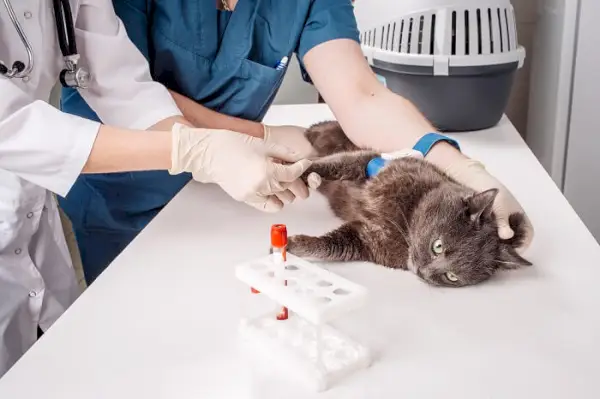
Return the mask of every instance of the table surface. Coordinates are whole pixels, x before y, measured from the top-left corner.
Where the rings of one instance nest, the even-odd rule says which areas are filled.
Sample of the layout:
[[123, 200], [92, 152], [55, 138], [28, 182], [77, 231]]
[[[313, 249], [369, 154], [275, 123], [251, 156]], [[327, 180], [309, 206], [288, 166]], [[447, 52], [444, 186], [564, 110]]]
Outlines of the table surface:
[[[364, 285], [371, 291], [367, 308], [342, 323], [345, 332], [371, 347], [375, 354], [374, 365], [315, 398], [359, 398], [600, 398], [598, 381], [600, 350], [600, 289], [599, 246], [506, 117], [495, 128], [482, 132], [456, 134], [465, 152], [480, 160], [514, 192], [536, 226], [536, 238], [526, 256], [536, 265], [520, 271], [507, 272], [482, 285], [459, 290], [428, 287], [411, 274], [361, 262], [327, 266], [339, 274]], [[0, 382], [0, 398], [13, 399], [40, 397], [47, 399], [167, 398], [172, 399], [205, 398], [311, 398], [313, 394], [284, 380], [271, 378], [248, 368], [236, 346], [238, 322], [248, 309], [250, 295], [247, 288], [233, 277], [235, 264], [267, 253], [271, 223], [287, 223], [289, 233], [319, 234], [340, 225], [318, 193], [274, 215], [263, 214], [230, 199], [215, 186], [192, 183], [186, 187]], [[273, 106], [266, 119], [267, 123], [305, 125], [333, 117], [325, 105]]]

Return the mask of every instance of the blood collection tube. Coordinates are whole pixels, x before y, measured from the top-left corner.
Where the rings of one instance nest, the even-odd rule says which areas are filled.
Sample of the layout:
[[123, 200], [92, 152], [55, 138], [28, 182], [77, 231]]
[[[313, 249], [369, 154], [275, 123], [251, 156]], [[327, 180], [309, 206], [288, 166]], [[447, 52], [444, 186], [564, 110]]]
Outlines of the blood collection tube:
[[[286, 250], [288, 241], [287, 238], [287, 227], [283, 224], [274, 224], [271, 228], [271, 250], [273, 262], [281, 266], [282, 271], [286, 260]], [[283, 306], [279, 314], [278, 312], [277, 319], [280, 320], [288, 320], [288, 309]], [[284, 285], [287, 285], [287, 281], [284, 279]]]

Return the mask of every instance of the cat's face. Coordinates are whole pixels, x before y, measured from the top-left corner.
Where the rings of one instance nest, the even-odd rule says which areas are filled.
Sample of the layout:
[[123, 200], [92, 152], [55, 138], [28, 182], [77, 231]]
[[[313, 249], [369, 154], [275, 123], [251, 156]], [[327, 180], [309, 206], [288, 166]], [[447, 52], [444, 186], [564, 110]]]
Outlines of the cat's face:
[[476, 284], [485, 281], [499, 269], [512, 269], [531, 264], [519, 256], [510, 244], [499, 239], [492, 209], [497, 190], [490, 190], [470, 196], [461, 197], [439, 190], [434, 190], [422, 201], [411, 223], [408, 268], [422, 279], [433, 285], [451, 287], [459, 287]]

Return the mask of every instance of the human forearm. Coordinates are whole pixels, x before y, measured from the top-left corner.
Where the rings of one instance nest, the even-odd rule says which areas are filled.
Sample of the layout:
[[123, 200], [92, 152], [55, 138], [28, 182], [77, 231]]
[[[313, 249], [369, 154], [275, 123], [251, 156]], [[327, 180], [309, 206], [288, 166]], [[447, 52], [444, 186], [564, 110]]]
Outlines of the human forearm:
[[[349, 40], [334, 40], [317, 46], [307, 53], [304, 63], [315, 85], [332, 110], [348, 136], [356, 145], [385, 152], [411, 147], [425, 134], [435, 130], [422, 114], [411, 102], [400, 96], [393, 93], [379, 83], [363, 56], [359, 44]], [[438, 143], [427, 155], [428, 160], [441, 166], [463, 156], [451, 146], [445, 143]]]
[[[391, 92], [376, 81], [369, 93], [356, 98], [354, 104], [339, 110], [339, 119], [344, 121], [348, 128], [348, 135], [358, 146], [371, 148], [384, 152], [389, 152], [406, 148], [412, 148], [423, 135], [436, 130], [411, 102]], [[456, 148], [446, 142], [438, 142], [426, 156], [427, 160], [441, 167], [445, 167], [459, 159], [465, 157]]]
[[219, 113], [208, 108], [196, 102], [185, 96], [170, 90], [172, 96], [185, 118], [191, 122], [196, 127], [202, 128], [221, 129], [230, 130], [250, 135], [259, 138], [263, 138], [264, 132], [263, 124], [256, 122], [242, 119]]
[[139, 131], [115, 128], [111, 126], [101, 125], [97, 136], [87, 161], [81, 173], [108, 173], [130, 171], [159, 170], [165, 170], [171, 167], [171, 131], [165, 130]]
[[184, 117], [177, 115], [178, 116], [173, 116], [160, 121], [155, 124], [146, 130], [151, 131], [171, 131], [175, 123], [182, 124], [191, 127], [195, 126]]

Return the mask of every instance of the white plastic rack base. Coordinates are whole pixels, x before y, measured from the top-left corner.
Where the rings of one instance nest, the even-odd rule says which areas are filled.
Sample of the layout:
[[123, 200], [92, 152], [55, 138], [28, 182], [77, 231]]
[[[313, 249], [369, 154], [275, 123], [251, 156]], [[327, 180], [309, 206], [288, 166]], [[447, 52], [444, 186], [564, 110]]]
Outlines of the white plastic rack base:
[[246, 349], [277, 370], [284, 370], [303, 384], [310, 386], [314, 391], [323, 391], [352, 373], [371, 365], [371, 355], [369, 349], [327, 324], [332, 321], [362, 307], [365, 303], [367, 292], [365, 288], [318, 266], [288, 253], [286, 263], [275, 263], [272, 257], [268, 256], [236, 266], [236, 277], [261, 293], [247, 295], [266, 295], [281, 309], [282, 305], [288, 309], [289, 317], [285, 320], [276, 320], [277, 309], [270, 312], [242, 320], [240, 330]]

